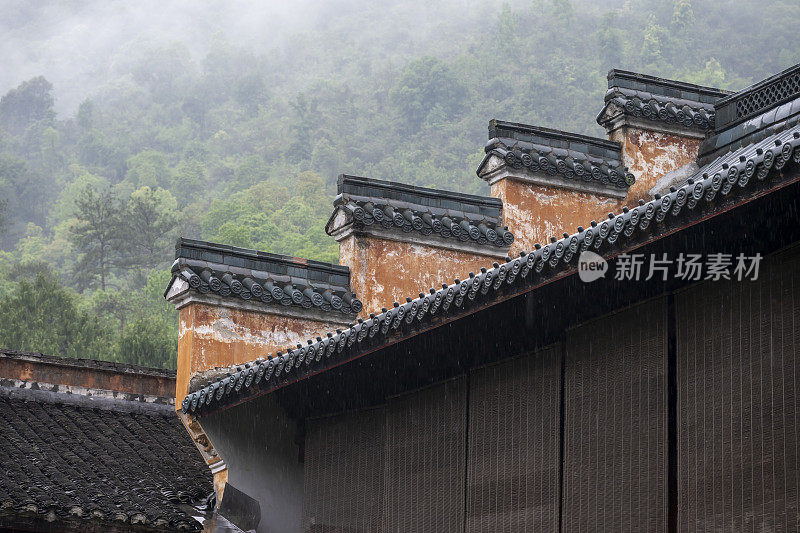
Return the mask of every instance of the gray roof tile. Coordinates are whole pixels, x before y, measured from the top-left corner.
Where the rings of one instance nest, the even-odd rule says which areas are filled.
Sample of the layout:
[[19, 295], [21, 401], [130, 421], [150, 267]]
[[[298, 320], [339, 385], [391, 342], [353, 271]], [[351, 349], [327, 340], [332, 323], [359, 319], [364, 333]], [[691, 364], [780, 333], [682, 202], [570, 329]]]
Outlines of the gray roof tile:
[[[247, 301], [260, 301], [268, 304], [274, 302], [292, 306], [309, 307], [307, 299], [297, 295], [308, 287], [320, 294], [330, 289], [333, 294], [321, 299], [312, 296], [312, 306], [324, 312], [339, 313], [351, 317], [360, 312], [363, 306], [358, 298], [353, 298], [350, 304], [343, 303], [343, 299], [350, 299], [351, 293], [349, 267], [302, 259], [195, 240], [179, 239], [176, 248], [176, 259], [172, 266], [172, 276], [167, 290], [178, 277], [189, 283], [190, 290], [202, 293], [213, 293], [222, 297]], [[216, 261], [197, 261], [197, 256], [219, 259]], [[230, 285], [222, 279], [227, 273], [232, 276]], [[284, 288], [285, 283], [291, 283], [295, 287]], [[278, 290], [270, 290], [269, 285], [276, 286]]]
[[[800, 125], [792, 129], [782, 131], [762, 140], [762, 145], [750, 145], [716, 160], [712, 164], [701, 169], [684, 183], [663, 196], [590, 225], [563, 239], [535, 249], [503, 264], [498, 264], [464, 280], [459, 280], [438, 290], [433, 289], [409, 303], [383, 311], [367, 320], [343, 331], [332, 333], [303, 347], [304, 364], [292, 367], [291, 371], [276, 371], [298, 355], [295, 350], [252, 362], [263, 377], [254, 381], [249, 389], [229, 390], [230, 380], [239, 380], [244, 371], [240, 368], [230, 377], [189, 394], [181, 407], [188, 412], [207, 411], [250, 396], [271, 391], [290, 381], [294, 381], [339, 365], [341, 361], [354, 358], [364, 351], [372, 351], [393, 342], [397, 330], [404, 327], [420, 327], [440, 320], [443, 314], [465, 312], [475, 306], [483, 307], [511, 292], [524, 290], [530, 285], [573, 268], [580, 251], [587, 249], [597, 250], [601, 254], [613, 254], [624, 248], [625, 242], [640, 232], [658, 233], [660, 223], [674, 224], [674, 219], [705, 216], [700, 207], [714, 211], [716, 198], [747, 193], [746, 189], [779, 174], [785, 166], [793, 165], [796, 173], [800, 165]], [[223, 394], [207, 403], [199, 401], [220, 386], [226, 387]], [[403, 314], [412, 304], [427, 309], [406, 320]], [[361, 329], [375, 326], [377, 334], [368, 336], [360, 336]]]
[[521, 124], [495, 120], [489, 122], [489, 141], [485, 147], [486, 155], [477, 168], [478, 176], [492, 155], [505, 160], [506, 164], [515, 168], [526, 169], [532, 172], [546, 172], [553, 175], [559, 174], [567, 179], [594, 181], [622, 189], [626, 189], [635, 182], [635, 177], [622, 165], [621, 145], [615, 142], [587, 136]]
[[142, 402], [138, 410], [129, 412], [80, 406], [74, 401], [59, 403], [58, 398], [73, 395], [50, 393], [48, 401], [16, 394], [17, 389], [0, 388], [0, 452], [3, 458], [3, 474], [0, 478], [0, 508], [6, 517], [40, 517], [52, 513], [56, 518], [52, 525], [53, 530], [61, 530], [60, 522], [84, 521], [86, 530], [98, 531], [103, 529], [147, 531], [200, 531], [202, 527], [183, 506], [205, 501], [213, 491], [211, 475], [182, 424], [172, 410], [157, 410]]
[[[476, 196], [354, 176], [340, 175], [338, 182], [338, 194], [334, 202], [335, 210], [326, 227], [329, 234], [333, 231], [332, 223], [339, 209], [344, 211], [347, 218], [345, 224], [357, 229], [371, 228], [400, 229], [406, 232], [417, 232], [427, 236], [432, 235], [438, 238], [467, 241], [496, 248], [507, 249], [513, 243], [514, 237], [502, 224], [502, 201], [496, 198]], [[461, 223], [464, 219], [474, 227], [468, 231], [462, 230]], [[488, 230], [480, 231], [478, 225], [485, 225]], [[450, 219], [450, 223], [446, 224], [445, 218]]]

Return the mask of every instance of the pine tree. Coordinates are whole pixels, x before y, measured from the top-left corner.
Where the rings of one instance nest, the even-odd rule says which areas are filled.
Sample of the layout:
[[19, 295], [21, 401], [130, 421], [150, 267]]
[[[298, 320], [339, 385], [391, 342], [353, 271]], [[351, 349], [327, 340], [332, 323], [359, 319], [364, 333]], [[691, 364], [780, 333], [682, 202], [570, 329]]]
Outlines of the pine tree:
[[112, 269], [118, 266], [125, 245], [121, 243], [123, 218], [120, 203], [115, 194], [109, 191], [97, 192], [92, 186], [87, 186], [76, 200], [75, 222], [70, 229], [70, 240], [81, 255], [76, 265], [75, 279], [80, 287], [85, 288], [99, 279], [101, 290], [106, 291], [107, 283]]

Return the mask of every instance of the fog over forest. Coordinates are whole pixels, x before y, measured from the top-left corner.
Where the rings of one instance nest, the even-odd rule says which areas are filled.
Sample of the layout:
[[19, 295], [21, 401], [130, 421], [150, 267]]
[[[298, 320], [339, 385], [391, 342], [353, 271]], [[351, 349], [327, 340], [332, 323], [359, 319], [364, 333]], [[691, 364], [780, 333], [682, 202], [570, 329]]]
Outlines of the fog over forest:
[[488, 120], [495, 118], [601, 136], [605, 133], [595, 122], [606, 88], [606, 72], [615, 67], [734, 90], [800, 62], [800, 48], [795, 43], [800, 14], [797, 0], [445, 0], [436, 2], [375, 0], [300, 0], [296, 2], [203, 1], [133, 2], [91, 0], [40, 3], [3, 1], [0, 9], [0, 229], [0, 346], [77, 357], [92, 357], [174, 368], [177, 324], [174, 310], [163, 299], [176, 237], [185, 236], [336, 263], [338, 246], [324, 231], [339, 172], [485, 195], [487, 186], [474, 175], [485, 145]]
[[[244, 0], [193, 2], [186, 0], [167, 2], [144, 0], [137, 2], [84, 0], [75, 2], [28, 3], [6, 1], [0, 21], [0, 52], [4, 59], [0, 79], [0, 95], [34, 76], [43, 75], [55, 86], [55, 107], [58, 112], [73, 114], [82, 100], [116, 77], [125, 75], [138, 51], [174, 42], [185, 46], [194, 61], [200, 61], [208, 52], [214, 37], [223, 36], [231, 44], [244, 47], [258, 54], [292, 54], [292, 41], [324, 33], [327, 47], [335, 48], [345, 43], [361, 42], [357, 34], [367, 33], [374, 41], [363, 45], [380, 48], [388, 62], [420, 54], [453, 55], [468, 34], [481, 30], [481, 25], [502, 3], [498, 0], [444, 0], [440, 2], [347, 0], [313, 0], [248, 2]], [[448, 32], [447, 44], [437, 38], [440, 31]], [[623, 0], [606, 0], [607, 5], [621, 4]], [[374, 25], [365, 32], [363, 26]]]

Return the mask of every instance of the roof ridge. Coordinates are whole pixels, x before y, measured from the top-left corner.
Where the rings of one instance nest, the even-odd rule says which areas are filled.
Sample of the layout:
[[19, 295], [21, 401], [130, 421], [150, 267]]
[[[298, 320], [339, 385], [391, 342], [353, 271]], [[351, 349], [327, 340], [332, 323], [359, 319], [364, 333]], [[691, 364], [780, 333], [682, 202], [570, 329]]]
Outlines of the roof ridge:
[[483, 174], [492, 157], [499, 158], [503, 164], [518, 170], [525, 170], [538, 175], [551, 182], [560, 182], [560, 186], [571, 188], [582, 182], [603, 189], [604, 193], [624, 197], [623, 191], [635, 183], [636, 178], [623, 163], [622, 156], [622, 145], [618, 142], [534, 126], [501, 121], [493, 118], [489, 124], [489, 140], [483, 149], [486, 153], [476, 169], [477, 176], [490, 182], [500, 167], [492, 166], [492, 170]]
[[715, 103], [715, 110], [717, 117], [717, 129], [720, 134], [744, 122], [766, 113], [777, 107], [800, 97], [800, 63], [777, 74], [766, 78], [724, 98]]
[[636, 82], [656, 88], [662, 87], [680, 90], [682, 92], [691, 92], [701, 95], [719, 98], [730, 95], [732, 91], [682, 81], [659, 77], [652, 75], [634, 72], [622, 69], [613, 68], [607, 73], [608, 87], [611, 88], [619, 85], [612, 84], [613, 80], [628, 80]]
[[125, 363], [116, 362], [85, 358], [72, 358], [60, 356], [43, 354], [38, 352], [32, 352], [22, 351], [0, 348], [0, 359], [5, 358], [20, 360], [25, 360], [40, 363], [83, 368], [91, 368], [94, 370], [121, 373], [129, 373], [150, 375], [175, 379], [177, 371], [173, 370], [142, 366]]
[[[334, 203], [336, 208], [329, 218], [325, 228], [327, 234], [335, 236], [351, 228], [357, 231], [378, 231], [384, 235], [399, 231], [405, 233], [416, 232], [426, 237], [440, 238], [446, 243], [492, 247], [501, 254], [506, 253], [515, 238], [504, 224], [501, 209], [489, 210], [482, 208], [478, 211], [463, 211], [456, 208], [461, 206], [444, 203], [439, 206], [422, 205], [410, 203], [397, 199], [376, 198], [359, 196], [343, 193]], [[343, 219], [338, 213], [344, 213]]]
[[215, 254], [223, 256], [246, 257], [252, 260], [266, 264], [272, 262], [278, 265], [283, 265], [312, 270], [328, 271], [339, 274], [349, 274], [349, 267], [332, 263], [268, 252], [207, 241], [179, 237], [175, 246], [175, 258], [184, 257], [192, 257], [183, 251], [196, 250], [210, 254]]
[[788, 75], [800, 71], [800, 63], [798, 63], [789, 67], [778, 73], [767, 77], [737, 91], [729, 91], [728, 95], [720, 100], [718, 103], [722, 105], [740, 97], [745, 94], [753, 92], [774, 82]]
[[109, 397], [97, 394], [91, 394], [91, 392], [107, 392], [94, 389], [87, 389], [88, 394], [77, 393], [72, 391], [83, 387], [69, 387], [67, 391], [56, 390], [60, 387], [56, 385], [48, 391], [47, 384], [35, 383], [38, 388], [33, 388], [33, 384], [29, 383], [28, 386], [19, 386], [9, 387], [0, 382], [0, 398], [30, 402], [38, 402], [70, 406], [78, 408], [98, 409], [124, 413], [132, 413], [165, 416], [175, 415], [175, 409], [174, 404], [155, 401], [147, 401], [144, 397], [128, 394], [123, 397]]
[[656, 194], [654, 199], [630, 209], [626, 207], [618, 214], [609, 213], [608, 218], [600, 222], [592, 221], [589, 228], [578, 227], [576, 234], [568, 234], [530, 252], [522, 252], [516, 260], [509, 257], [503, 265], [495, 263], [491, 269], [482, 268], [479, 274], [470, 273], [466, 280], [456, 279], [453, 284], [443, 284], [441, 290], [429, 289], [429, 294], [420, 293], [418, 298], [408, 297], [403, 305], [395, 301], [392, 309], [383, 308], [380, 314], [371, 313], [367, 320], [360, 319], [345, 331], [328, 332], [325, 338], [308, 339], [307, 346], [298, 345], [287, 350], [231, 368], [231, 375], [188, 394], [181, 405], [184, 411], [195, 412], [216, 403], [228, 402], [230, 396], [256, 385], [260, 393], [266, 393], [290, 381], [300, 372], [299, 378], [322, 371], [314, 368], [303, 374], [303, 368], [316, 364], [378, 335], [388, 337], [389, 331], [398, 329], [404, 322], [408, 324], [429, 319], [441, 309], [446, 311], [453, 305], [458, 308], [491, 291], [525, 278], [532, 272], [540, 273], [548, 266], [556, 276], [573, 267], [570, 262], [584, 250], [599, 250], [606, 241], [612, 246], [620, 239], [630, 238], [635, 232], [647, 230], [651, 223], [661, 223], [668, 217], [674, 217], [692, 210], [702, 203], [711, 204], [718, 195], [727, 196], [733, 189], [742, 190], [750, 184], [759, 183], [788, 164], [800, 164], [800, 125], [794, 130], [775, 134], [775, 148], [754, 152], [748, 157], [736, 158], [737, 152], [729, 154], [730, 164], [726, 163], [712, 176], [698, 173], [679, 188], [674, 186], [663, 196]]
[[[621, 153], [622, 149], [621, 143], [598, 137], [575, 133], [557, 129], [538, 126], [495, 119], [491, 119], [489, 123], [489, 139], [504, 137], [500, 133], [505, 131], [523, 135], [524, 136], [538, 137], [544, 141], [548, 140], [584, 143]], [[512, 137], [519, 140], [527, 140], [523, 138]], [[554, 145], [541, 143], [546, 146], [552, 146]]]
[[[388, 192], [406, 193], [404, 195], [413, 195], [423, 198], [446, 199], [464, 203], [471, 205], [502, 209], [502, 203], [500, 199], [489, 196], [476, 195], [441, 189], [430, 188], [397, 182], [344, 174], [340, 174], [337, 179], [337, 191], [339, 195], [346, 194], [354, 194], [367, 197], [374, 195], [368, 194], [363, 194], [361, 190], [384, 190]], [[381, 195], [380, 198], [389, 198]]]
[[184, 294], [191, 290], [204, 295], [209, 294], [237, 301], [241, 305], [280, 305], [306, 309], [313, 313], [339, 311], [348, 316], [360, 312], [362, 304], [351, 288], [349, 267], [303, 259], [280, 256], [201, 241], [179, 239], [176, 248], [176, 258], [171, 267], [172, 276], [164, 292], [166, 298]]

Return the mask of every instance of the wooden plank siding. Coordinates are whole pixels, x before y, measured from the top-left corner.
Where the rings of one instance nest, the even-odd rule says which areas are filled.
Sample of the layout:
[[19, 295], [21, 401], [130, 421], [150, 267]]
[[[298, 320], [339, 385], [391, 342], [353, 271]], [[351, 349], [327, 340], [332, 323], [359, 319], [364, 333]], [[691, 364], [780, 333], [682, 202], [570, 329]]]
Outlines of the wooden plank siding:
[[461, 377], [423, 390], [391, 399], [387, 405], [386, 482], [387, 505], [385, 511], [385, 532], [390, 533], [462, 533], [464, 528], [464, 508], [466, 429], [466, 378]]
[[645, 303], [581, 326], [567, 333], [565, 374], [563, 531], [576, 532], [611, 531], [667, 531], [667, 312], [666, 298]]
[[800, 278], [800, 247], [763, 260], [758, 282], [705, 282], [594, 320], [565, 332], [564, 343], [467, 371], [467, 375], [388, 399], [383, 407], [309, 421], [305, 446], [306, 496], [304, 526], [307, 532], [393, 533], [427, 531], [469, 533], [533, 531], [593, 532], [800, 531]]
[[800, 381], [800, 295], [800, 252], [794, 248], [779, 259], [764, 262], [757, 282], [724, 281], [708, 282], [679, 293], [676, 298], [677, 325], [679, 531], [800, 531], [800, 483], [798, 431], [798, 385]]
[[475, 533], [558, 532], [559, 502], [561, 344], [547, 349], [476, 370], [470, 376], [467, 505], [467, 532]]
[[311, 420], [308, 423], [305, 454], [303, 524], [304, 531], [311, 533], [380, 533], [382, 525], [383, 507], [385, 429], [385, 407]]

